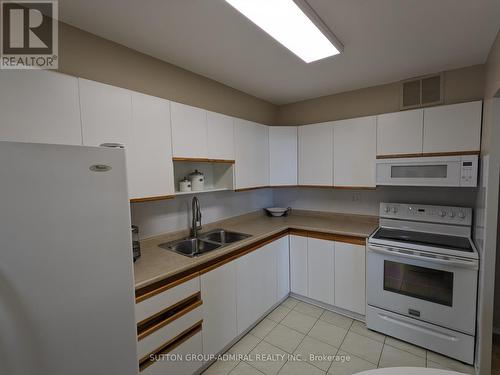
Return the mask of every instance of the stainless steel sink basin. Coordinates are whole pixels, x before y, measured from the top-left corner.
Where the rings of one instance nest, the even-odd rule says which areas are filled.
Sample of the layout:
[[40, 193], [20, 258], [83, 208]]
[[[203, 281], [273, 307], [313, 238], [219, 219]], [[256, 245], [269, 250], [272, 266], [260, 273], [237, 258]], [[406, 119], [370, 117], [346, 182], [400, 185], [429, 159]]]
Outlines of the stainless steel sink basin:
[[200, 239], [219, 243], [224, 245], [236, 242], [250, 237], [250, 235], [242, 233], [236, 232], [227, 231], [223, 229], [216, 229], [204, 234], [200, 236]]
[[159, 245], [159, 247], [179, 253], [190, 257], [194, 257], [203, 253], [220, 248], [222, 245], [218, 243], [210, 242], [195, 238], [190, 238], [162, 244]]
[[158, 247], [168, 250], [173, 251], [186, 256], [195, 257], [207, 252], [214, 250], [235, 242], [242, 240], [251, 236], [247, 234], [235, 232], [227, 231], [223, 229], [218, 229], [202, 234], [197, 238], [188, 238], [161, 244]]

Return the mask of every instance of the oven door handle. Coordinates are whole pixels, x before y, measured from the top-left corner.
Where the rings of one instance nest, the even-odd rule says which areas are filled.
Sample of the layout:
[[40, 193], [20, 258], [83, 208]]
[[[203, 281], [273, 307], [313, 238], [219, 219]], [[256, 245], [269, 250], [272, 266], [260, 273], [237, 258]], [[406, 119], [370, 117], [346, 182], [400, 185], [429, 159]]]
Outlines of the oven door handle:
[[416, 251], [404, 249], [400, 249], [389, 247], [383, 246], [369, 245], [369, 251], [385, 255], [396, 256], [404, 258], [417, 260], [421, 260], [436, 264], [440, 264], [457, 267], [478, 270], [478, 264], [477, 260], [471, 259], [472, 260], [454, 258], [444, 259], [430, 256], [422, 255], [424, 253]]

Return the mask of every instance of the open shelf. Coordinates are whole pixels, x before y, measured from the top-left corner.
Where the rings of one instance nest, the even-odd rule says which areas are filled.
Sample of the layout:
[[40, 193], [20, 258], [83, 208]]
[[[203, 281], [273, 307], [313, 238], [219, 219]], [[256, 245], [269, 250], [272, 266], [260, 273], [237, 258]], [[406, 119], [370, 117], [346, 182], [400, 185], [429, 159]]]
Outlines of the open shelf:
[[[234, 178], [234, 162], [211, 161], [176, 160], [174, 159], [173, 163], [174, 167], [174, 173], [176, 196], [222, 191], [234, 190], [234, 186], [233, 182]], [[205, 177], [204, 190], [199, 191], [179, 192], [179, 182], [185, 177], [195, 171], [197, 170], [203, 173]]]
[[175, 195], [179, 196], [182, 195], [194, 195], [200, 193], [216, 192], [221, 191], [228, 191], [233, 189], [225, 188], [213, 188], [211, 189], [207, 189], [199, 191], [194, 191], [184, 192], [176, 191]]

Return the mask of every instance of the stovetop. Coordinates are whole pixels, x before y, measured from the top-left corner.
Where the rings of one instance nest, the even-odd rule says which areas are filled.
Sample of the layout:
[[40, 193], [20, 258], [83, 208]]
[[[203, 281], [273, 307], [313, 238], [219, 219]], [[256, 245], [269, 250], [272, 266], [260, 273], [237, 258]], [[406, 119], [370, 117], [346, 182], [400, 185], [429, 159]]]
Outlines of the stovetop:
[[380, 227], [372, 237], [373, 239], [388, 240], [402, 243], [420, 245], [453, 250], [463, 252], [471, 253], [474, 251], [469, 238], [465, 237], [431, 233], [413, 231]]

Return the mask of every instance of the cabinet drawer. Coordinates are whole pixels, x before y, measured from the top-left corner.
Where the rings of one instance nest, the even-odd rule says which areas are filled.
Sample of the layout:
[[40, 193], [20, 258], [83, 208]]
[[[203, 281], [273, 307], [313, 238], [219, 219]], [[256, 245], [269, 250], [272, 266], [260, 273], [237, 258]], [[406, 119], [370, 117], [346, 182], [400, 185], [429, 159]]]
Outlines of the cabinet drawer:
[[[178, 339], [166, 344], [163, 350], [154, 353], [156, 361], [151, 363], [147, 358], [140, 365], [140, 375], [164, 375], [168, 374], [183, 375], [192, 375], [203, 365], [203, 361], [193, 360], [186, 360], [186, 354], [202, 354], [202, 341], [201, 322], [183, 333], [183, 335]], [[168, 356], [168, 358], [161, 358], [162, 355]]]
[[[155, 291], [150, 293], [150, 297], [135, 304], [135, 310], [136, 322], [139, 323], [153, 316], [158, 313], [200, 291], [200, 287], [199, 276], [197, 275], [182, 283], [169, 288], [168, 286], [164, 287], [167, 290], [159, 292]], [[159, 291], [164, 288], [159, 288], [158, 291]]]
[[161, 347], [164, 343], [174, 339], [187, 329], [203, 319], [202, 309], [202, 303], [200, 293], [196, 294], [182, 301], [171, 308], [167, 308], [163, 313], [154, 318], [147, 321], [138, 327], [138, 358], [140, 359], [155, 351], [157, 348]]

